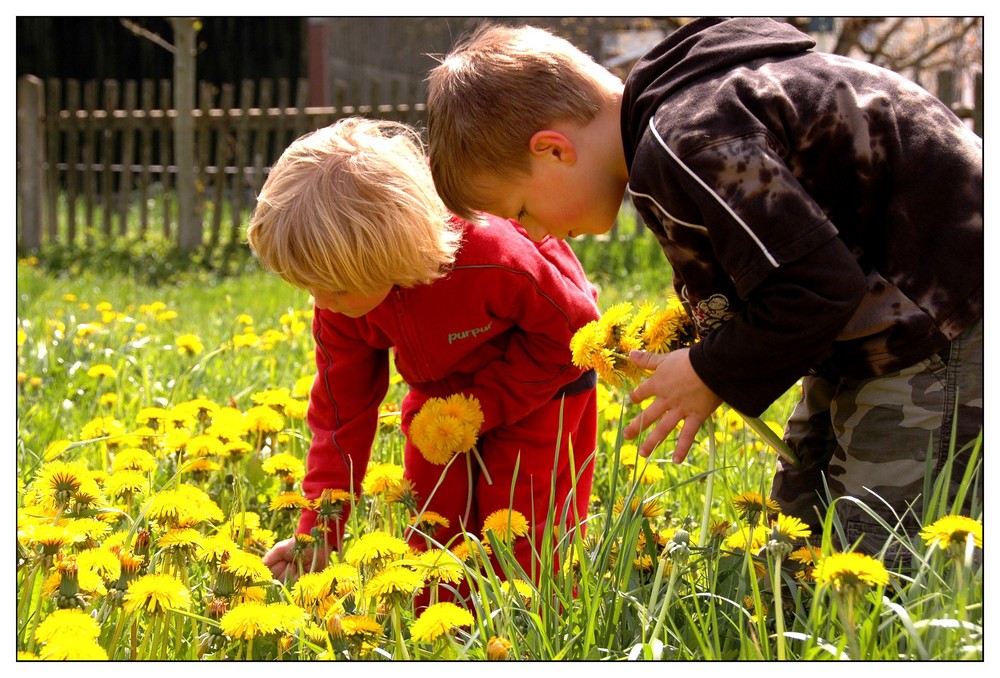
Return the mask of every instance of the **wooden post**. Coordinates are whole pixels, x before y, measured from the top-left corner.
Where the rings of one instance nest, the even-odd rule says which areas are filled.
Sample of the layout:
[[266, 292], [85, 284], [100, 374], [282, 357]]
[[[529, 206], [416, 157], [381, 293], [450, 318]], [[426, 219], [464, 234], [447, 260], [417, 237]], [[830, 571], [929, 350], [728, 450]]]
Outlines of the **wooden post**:
[[42, 121], [43, 103], [43, 88], [41, 80], [35, 76], [27, 75], [18, 79], [17, 88], [17, 155], [18, 165], [17, 178], [21, 220], [20, 245], [27, 250], [37, 250], [41, 244], [43, 209], [43, 146], [44, 134]]
[[169, 19], [174, 32], [174, 107], [176, 115], [174, 122], [174, 152], [177, 169], [176, 186], [178, 205], [178, 244], [181, 251], [190, 252], [202, 245], [202, 228], [197, 205], [194, 128], [195, 88], [195, 75], [197, 19], [188, 17]]

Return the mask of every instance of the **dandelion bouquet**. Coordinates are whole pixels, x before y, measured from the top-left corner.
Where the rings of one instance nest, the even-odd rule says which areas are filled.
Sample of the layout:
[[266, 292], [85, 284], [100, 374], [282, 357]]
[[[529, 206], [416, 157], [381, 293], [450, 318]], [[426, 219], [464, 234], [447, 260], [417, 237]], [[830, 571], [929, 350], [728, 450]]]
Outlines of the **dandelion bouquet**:
[[632, 349], [656, 353], [664, 353], [692, 344], [696, 339], [695, 327], [679, 300], [673, 298], [664, 310], [658, 310], [654, 305], [644, 301], [633, 315], [634, 306], [629, 302], [621, 302], [610, 307], [599, 320], [592, 321], [580, 328], [571, 339], [570, 347], [574, 364], [580, 367], [593, 368], [604, 382], [611, 386], [620, 387], [626, 382], [641, 378], [646, 373], [627, 357]]
[[[621, 302], [610, 307], [599, 319], [581, 327], [573, 336], [570, 343], [573, 363], [579, 367], [594, 369], [602, 380], [610, 386], [619, 387], [642, 378], [649, 373], [628, 359], [630, 351], [635, 350], [657, 353], [665, 353], [694, 344], [697, 340], [696, 327], [679, 299], [671, 298], [663, 310], [644, 300], [637, 310], [631, 302]], [[798, 467], [798, 461], [795, 455], [773, 430], [757, 417], [750, 417], [739, 413], [749, 426], [788, 463]]]
[[471, 450], [476, 444], [484, 419], [480, 404], [474, 396], [466, 396], [458, 393], [444, 398], [433, 397], [427, 400], [414, 417], [410, 425], [409, 436], [412, 443], [430, 463], [438, 465], [446, 465], [456, 454]]

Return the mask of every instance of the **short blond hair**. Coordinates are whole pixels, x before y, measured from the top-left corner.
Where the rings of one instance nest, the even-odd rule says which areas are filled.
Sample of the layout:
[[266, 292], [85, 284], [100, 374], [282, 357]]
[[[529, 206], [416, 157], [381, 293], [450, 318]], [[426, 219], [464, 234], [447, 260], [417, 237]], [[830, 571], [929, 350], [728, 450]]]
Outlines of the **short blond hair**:
[[461, 227], [450, 221], [447, 210], [435, 191], [420, 138], [411, 128], [396, 122], [347, 118], [303, 136], [290, 145], [269, 172], [247, 230], [247, 241], [264, 268], [305, 290], [344, 291], [369, 294], [393, 285], [408, 287], [434, 281], [453, 261], [461, 239]]
[[533, 134], [557, 121], [571, 121], [585, 125], [593, 120], [609, 99], [608, 93], [619, 80], [573, 44], [540, 28], [483, 25], [455, 47], [428, 75], [428, 137], [431, 172], [439, 193], [449, 209], [463, 218], [473, 219], [478, 206], [475, 180], [485, 176], [513, 178], [530, 174], [529, 143]]

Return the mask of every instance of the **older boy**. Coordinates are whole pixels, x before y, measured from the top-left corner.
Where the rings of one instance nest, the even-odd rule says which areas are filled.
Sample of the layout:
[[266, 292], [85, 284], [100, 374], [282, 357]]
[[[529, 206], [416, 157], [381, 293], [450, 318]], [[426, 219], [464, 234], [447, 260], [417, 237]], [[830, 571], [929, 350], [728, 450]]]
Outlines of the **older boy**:
[[[479, 227], [450, 217], [435, 191], [421, 146], [413, 130], [387, 122], [346, 119], [294, 141], [273, 167], [260, 195], [246, 236], [264, 267], [312, 294], [315, 301], [313, 328], [317, 374], [310, 396], [307, 421], [313, 434], [302, 491], [311, 499], [328, 490], [359, 490], [367, 467], [381, 403], [389, 384], [389, 349], [394, 349], [396, 368], [411, 389], [402, 404], [403, 432], [428, 398], [462, 394], [478, 401], [483, 417], [477, 448], [486, 472], [476, 462], [441, 465], [430, 461], [407, 439], [403, 464], [421, 511], [433, 511], [449, 521], [432, 536], [443, 545], [464, 529], [479, 534], [484, 518], [501, 509], [512, 509], [526, 516], [539, 547], [551, 500], [556, 508], [555, 523], [569, 527], [586, 517], [593, 467], [589, 459], [596, 445], [596, 377], [573, 366], [567, 343], [578, 328], [597, 317], [596, 292], [565, 242], [533, 243], [515, 223], [492, 217]], [[294, 539], [279, 542], [264, 558], [279, 579], [292, 568]], [[532, 571], [531, 544], [520, 539], [513, 550], [527, 573]], [[308, 534], [317, 520], [316, 511], [304, 511], [297, 531]], [[328, 536], [330, 545], [340, 546], [346, 511]], [[423, 535], [411, 534], [411, 546], [425, 548]]]
[[[567, 42], [538, 29], [493, 27], [481, 30], [432, 71], [429, 82], [429, 139], [432, 174], [447, 206], [468, 219], [478, 209], [517, 218], [535, 239], [605, 232], [612, 226], [625, 188], [673, 267], [673, 283], [700, 328], [700, 343], [662, 357], [634, 353], [635, 362], [656, 372], [633, 390], [635, 402], [656, 396], [651, 406], [625, 429], [628, 438], [657, 423], [639, 449], [647, 455], [683, 420], [673, 459], [683, 461], [700, 425], [723, 400], [750, 416], [758, 414], [804, 375], [802, 399], [788, 425], [785, 438], [804, 462], [798, 469], [781, 464], [771, 492], [785, 511], [816, 525], [826, 485], [835, 498], [860, 498], [893, 526], [924, 491], [925, 470], [941, 471], [956, 423], [958, 448], [976, 438], [982, 424], [983, 195], [981, 142], [936, 98], [901, 77], [862, 62], [810, 51], [815, 42], [789, 25], [766, 19], [706, 18], [680, 28], [640, 60], [624, 85]], [[853, 501], [838, 501], [847, 539], [874, 553], [885, 541], [876, 520]], [[961, 466], [953, 471], [952, 491], [961, 477]]]

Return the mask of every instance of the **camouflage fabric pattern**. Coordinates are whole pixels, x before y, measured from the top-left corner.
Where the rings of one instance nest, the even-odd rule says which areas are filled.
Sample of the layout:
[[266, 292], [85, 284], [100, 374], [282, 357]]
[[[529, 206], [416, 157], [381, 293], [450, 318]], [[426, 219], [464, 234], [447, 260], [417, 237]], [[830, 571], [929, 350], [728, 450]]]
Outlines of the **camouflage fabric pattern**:
[[[928, 451], [932, 454], [932, 480], [940, 474], [948, 457], [957, 402], [956, 451], [975, 440], [983, 426], [983, 332], [981, 320], [939, 353], [895, 373], [867, 379], [840, 379], [837, 383], [814, 375], [803, 379], [803, 395], [787, 425], [785, 439], [803, 461], [799, 469], [779, 464], [771, 494], [785, 513], [795, 515], [817, 527], [828, 503], [824, 480], [832, 498], [855, 497], [893, 526], [906, 513], [903, 528], [912, 536], [919, 528], [915, 517], [921, 514]], [[850, 545], [861, 539], [860, 550], [873, 554], [879, 551], [888, 537], [875, 518], [853, 501], [836, 501], [838, 516]], [[949, 496], [954, 496], [968, 461], [971, 445], [955, 457]], [[983, 494], [982, 476], [980, 472], [975, 490], [981, 502]], [[905, 556], [890, 547], [886, 561]], [[974, 491], [968, 488], [967, 503]]]

